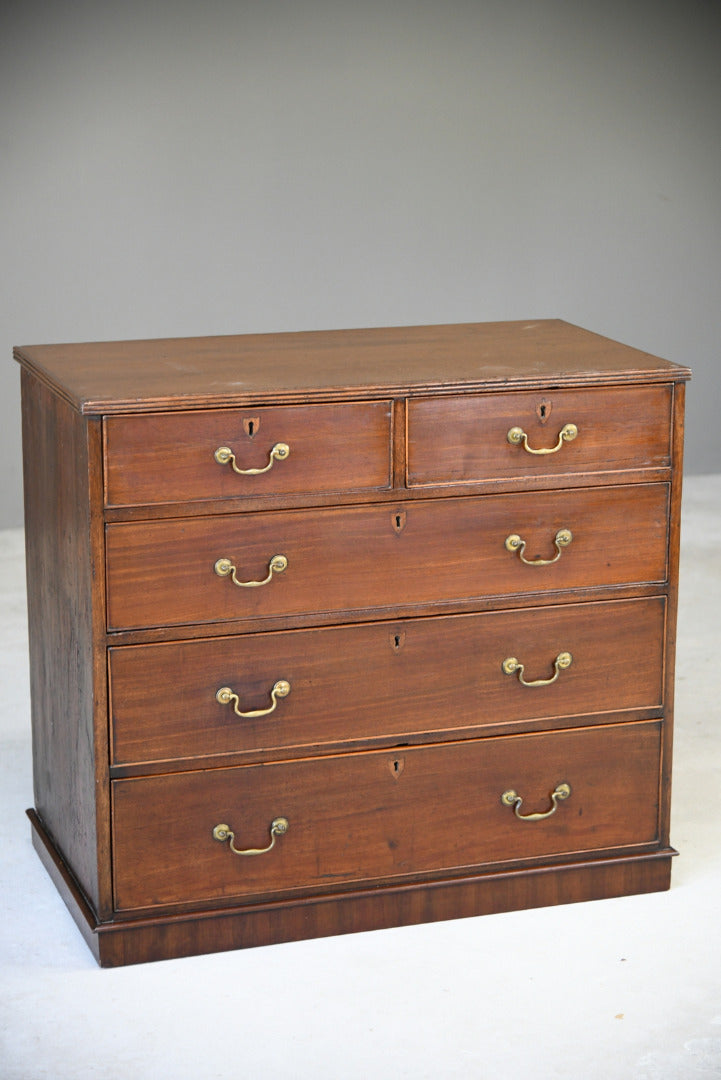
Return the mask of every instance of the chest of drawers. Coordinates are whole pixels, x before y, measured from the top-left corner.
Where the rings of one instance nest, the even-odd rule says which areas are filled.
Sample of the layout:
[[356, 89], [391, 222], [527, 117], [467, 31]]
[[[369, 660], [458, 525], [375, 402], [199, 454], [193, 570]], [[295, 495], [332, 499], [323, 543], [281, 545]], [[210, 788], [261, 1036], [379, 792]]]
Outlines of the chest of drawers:
[[689, 371], [556, 320], [547, 321], [28, 347], [15, 350], [21, 366], [35, 806], [29, 813], [35, 846], [98, 961], [107, 966], [368, 929], [664, 889], [670, 882], [669, 793], [684, 387]]

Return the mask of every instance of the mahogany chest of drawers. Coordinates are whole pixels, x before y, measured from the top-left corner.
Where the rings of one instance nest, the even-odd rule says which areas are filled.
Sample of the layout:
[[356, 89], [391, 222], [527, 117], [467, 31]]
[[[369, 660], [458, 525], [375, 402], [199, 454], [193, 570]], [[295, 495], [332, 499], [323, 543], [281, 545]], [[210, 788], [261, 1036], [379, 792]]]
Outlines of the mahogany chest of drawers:
[[360, 930], [664, 889], [670, 882], [669, 794], [684, 388], [689, 371], [557, 320], [30, 347], [17, 349], [22, 384], [35, 809], [30, 811], [34, 844], [100, 964], [115, 965]]

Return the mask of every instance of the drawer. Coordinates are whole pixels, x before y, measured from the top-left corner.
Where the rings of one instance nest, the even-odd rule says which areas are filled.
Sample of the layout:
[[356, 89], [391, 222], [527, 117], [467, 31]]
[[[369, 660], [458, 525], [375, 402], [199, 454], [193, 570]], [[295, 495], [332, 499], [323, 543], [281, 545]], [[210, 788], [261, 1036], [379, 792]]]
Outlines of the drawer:
[[[658, 644], [664, 632], [665, 599], [657, 597], [329, 628], [268, 633], [161, 644], [116, 647], [109, 650], [112, 761], [115, 765], [162, 762], [262, 751], [276, 754], [388, 737], [401, 741], [441, 732], [536, 720], [557, 724], [565, 717], [585, 716], [659, 708], [662, 703], [662, 658]], [[509, 657], [517, 657], [524, 670], [506, 673], [501, 664]], [[556, 668], [555, 659], [570, 652], [571, 666]], [[289, 684], [288, 695], [272, 693], [279, 681]], [[236, 697], [217, 701], [218, 691], [228, 687]]]
[[[105, 419], [105, 505], [157, 504], [232, 498], [384, 489], [390, 485], [391, 439], [390, 401], [302, 406], [256, 407], [110, 417]], [[218, 462], [215, 452], [224, 448], [233, 453], [232, 459], [220, 453]], [[240, 474], [234, 470], [264, 470]]]
[[[466, 602], [480, 598], [642, 582], [663, 582], [666, 577], [668, 488], [664, 483], [496, 496], [411, 501], [396, 505], [244, 514], [176, 520], [110, 524], [106, 529], [108, 626], [112, 629], [168, 626], [359, 610], [410, 609], [416, 605]], [[556, 539], [568, 530], [573, 537], [567, 547]]]
[[[643, 386], [631, 389], [613, 388], [449, 396], [411, 400], [407, 407], [408, 443], [407, 480], [408, 486], [480, 482], [495, 479], [578, 474], [599, 471], [668, 467], [670, 463], [670, 430], [671, 388], [667, 386]], [[508, 432], [519, 428], [528, 438], [515, 443], [509, 442]], [[560, 432], [571, 423], [578, 431], [571, 440], [561, 439]], [[532, 451], [556, 449], [554, 453], [538, 453]]]
[[[118, 910], [247, 898], [381, 882], [431, 874], [463, 874], [484, 866], [657, 844], [661, 723], [647, 722], [604, 728], [496, 738], [405, 749], [402, 753], [379, 751], [333, 757], [121, 780], [113, 783], [113, 834], [115, 903]], [[244, 857], [233, 854], [229, 841], [213, 837], [216, 826], [227, 825], [239, 850], [261, 849], [271, 844], [271, 824], [282, 817], [289, 825], [266, 853]], [[547, 813], [560, 784], [570, 785], [570, 794], [549, 817], [533, 821], [519, 819], [516, 814]], [[516, 792], [523, 804], [503, 804], [505, 792]]]

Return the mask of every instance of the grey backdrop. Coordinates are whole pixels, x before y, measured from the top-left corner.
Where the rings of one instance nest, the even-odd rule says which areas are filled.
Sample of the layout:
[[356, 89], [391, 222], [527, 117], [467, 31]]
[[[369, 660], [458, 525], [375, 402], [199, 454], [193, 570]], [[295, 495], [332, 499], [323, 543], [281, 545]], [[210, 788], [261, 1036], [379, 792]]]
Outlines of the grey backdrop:
[[0, 527], [21, 524], [19, 371], [9, 358], [12, 344], [139, 337], [558, 316], [694, 368], [688, 406], [687, 467], [689, 472], [721, 472], [721, 444], [716, 359], [721, 333], [721, 81], [718, 5], [707, 0], [642, 2], [605, 0], [428, 0], [136, 2], [5, 3], [0, 14], [0, 237], [2, 241], [0, 335], [6, 358], [0, 365]]

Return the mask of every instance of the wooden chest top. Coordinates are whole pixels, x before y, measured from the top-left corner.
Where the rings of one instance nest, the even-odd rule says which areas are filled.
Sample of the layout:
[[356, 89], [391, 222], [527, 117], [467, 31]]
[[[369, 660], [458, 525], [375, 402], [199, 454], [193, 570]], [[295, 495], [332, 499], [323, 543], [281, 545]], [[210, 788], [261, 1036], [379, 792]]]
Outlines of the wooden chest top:
[[555, 318], [549, 320], [244, 335], [17, 347], [13, 353], [20, 363], [82, 413], [90, 415], [244, 404], [267, 401], [314, 401], [452, 392], [455, 388], [485, 390], [534, 388], [678, 380], [689, 378], [688, 370]]

